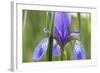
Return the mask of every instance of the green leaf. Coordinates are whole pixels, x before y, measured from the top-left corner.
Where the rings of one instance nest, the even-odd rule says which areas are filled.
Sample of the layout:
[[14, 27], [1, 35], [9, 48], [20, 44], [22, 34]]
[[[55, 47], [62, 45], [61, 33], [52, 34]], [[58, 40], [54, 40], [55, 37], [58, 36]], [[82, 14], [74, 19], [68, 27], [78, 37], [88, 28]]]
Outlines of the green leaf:
[[74, 59], [73, 54], [73, 46], [74, 42], [72, 41], [71, 41], [67, 43], [64, 49], [66, 49], [63, 51], [67, 54], [65, 56], [67, 60], [73, 60]]
[[48, 60], [48, 61], [52, 61], [52, 54], [53, 42], [53, 37], [54, 25], [54, 16], [53, 14], [53, 18], [51, 22], [51, 29], [49, 39], [48, 50], [47, 48], [48, 58], [47, 56]]
[[82, 16], [82, 12], [81, 14], [78, 14], [79, 19], [80, 33], [80, 39], [83, 44], [85, 48], [86, 54], [86, 58], [89, 59], [91, 58], [91, 22], [90, 24], [91, 20], [91, 17], [89, 13], [84, 13], [83, 12], [84, 16]]

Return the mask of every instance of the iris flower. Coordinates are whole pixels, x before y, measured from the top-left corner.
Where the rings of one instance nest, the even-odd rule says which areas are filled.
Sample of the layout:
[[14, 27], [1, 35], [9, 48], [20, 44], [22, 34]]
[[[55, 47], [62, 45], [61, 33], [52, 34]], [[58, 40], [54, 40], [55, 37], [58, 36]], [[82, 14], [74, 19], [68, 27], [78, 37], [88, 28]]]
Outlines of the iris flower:
[[[64, 50], [64, 46], [68, 43], [66, 42], [70, 41], [70, 37], [75, 35], [79, 35], [79, 32], [73, 31], [75, 32], [70, 32], [71, 22], [71, 17], [70, 13], [62, 12], [55, 12], [54, 21], [54, 35], [52, 53], [53, 56], [58, 56], [63, 53], [61, 52], [62, 50], [63, 48]], [[48, 46], [48, 39], [50, 37], [45, 38], [38, 44], [33, 53], [33, 57], [32, 55], [33, 59], [33, 60], [38, 61], [43, 57], [47, 50]], [[81, 54], [83, 52], [77, 51], [75, 48], [74, 50], [75, 60], [76, 58], [80, 58], [80, 56], [78, 57], [78, 55], [80, 55], [83, 57], [85, 55]], [[44, 32], [49, 32], [49, 30], [48, 29], [44, 29]], [[75, 47], [76, 49], [76, 46]]]

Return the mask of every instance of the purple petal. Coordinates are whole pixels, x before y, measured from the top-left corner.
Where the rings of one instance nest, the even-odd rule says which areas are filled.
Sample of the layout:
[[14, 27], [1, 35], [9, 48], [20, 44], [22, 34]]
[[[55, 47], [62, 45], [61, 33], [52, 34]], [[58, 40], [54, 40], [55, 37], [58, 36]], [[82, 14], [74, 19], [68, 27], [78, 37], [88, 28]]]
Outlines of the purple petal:
[[59, 45], [57, 44], [56, 40], [53, 40], [53, 51], [52, 52], [53, 56], [59, 56], [61, 54]]
[[[45, 38], [41, 41], [40, 42], [35, 49], [33, 53], [33, 57], [32, 55], [33, 59], [33, 60], [38, 61], [43, 57], [47, 50], [48, 46], [48, 39], [50, 38]], [[55, 56], [59, 56], [60, 54], [60, 48], [56, 41], [57, 40], [53, 40], [54, 44], [53, 42], [53, 48], [52, 55]]]
[[73, 51], [74, 55], [74, 59], [77, 60], [82, 60], [86, 59], [86, 55], [85, 50], [83, 45], [79, 40], [75, 40], [75, 44], [73, 49], [75, 49]]
[[55, 12], [55, 16], [54, 25], [55, 23], [54, 28], [54, 36], [56, 37], [57, 41], [59, 41], [61, 45], [65, 44], [65, 42], [66, 42], [68, 38], [67, 39], [67, 34], [71, 33], [69, 31], [69, 30], [71, 23], [71, 15], [69, 13], [61, 12]]
[[42, 58], [45, 53], [46, 53], [48, 45], [48, 38], [44, 38], [38, 45], [35, 49], [33, 53], [33, 60], [38, 61]]

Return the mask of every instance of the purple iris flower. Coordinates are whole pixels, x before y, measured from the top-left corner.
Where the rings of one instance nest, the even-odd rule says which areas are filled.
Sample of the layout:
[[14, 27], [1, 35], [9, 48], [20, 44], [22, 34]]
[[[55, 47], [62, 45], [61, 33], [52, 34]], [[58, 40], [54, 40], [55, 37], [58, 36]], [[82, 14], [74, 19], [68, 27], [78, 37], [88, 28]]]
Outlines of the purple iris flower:
[[85, 50], [83, 45], [79, 40], [75, 40], [75, 44], [73, 49], [74, 57], [75, 60], [82, 60], [86, 59], [86, 55]]
[[55, 12], [55, 16], [54, 25], [54, 36], [59, 44], [60, 44], [60, 46], [64, 48], [64, 46], [67, 42], [70, 36], [70, 29], [69, 31], [71, 24], [71, 15], [69, 13], [63, 12]]
[[[70, 13], [62, 12], [55, 12], [54, 21], [54, 35], [52, 53], [53, 56], [57, 56], [61, 55], [61, 52], [64, 47], [69, 40], [71, 36], [78, 35], [81, 33], [74, 31], [76, 32], [70, 32], [71, 22], [71, 17]], [[37, 61], [41, 60], [42, 56], [43, 57], [47, 50], [48, 46], [48, 42], [49, 38], [45, 38], [41, 41], [40, 42], [35, 49], [33, 53], [33, 57], [32, 55], [33, 60]], [[79, 45], [75, 45], [74, 48], [74, 55], [75, 59], [85, 59], [85, 52], [83, 47], [82, 46], [81, 44], [80, 48], [76, 48], [80, 46]], [[50, 31], [51, 30], [47, 29], [42, 30], [47, 33], [50, 33]]]
[[[33, 57], [32, 55], [33, 60], [37, 61], [41, 60], [41, 59], [45, 54], [47, 50], [48, 46], [48, 42], [49, 38], [45, 38], [41, 41], [40, 42], [35, 49], [33, 53]], [[60, 54], [60, 48], [55, 39], [53, 41], [53, 46], [52, 50], [53, 48], [52, 55], [55, 56], [59, 56]]]

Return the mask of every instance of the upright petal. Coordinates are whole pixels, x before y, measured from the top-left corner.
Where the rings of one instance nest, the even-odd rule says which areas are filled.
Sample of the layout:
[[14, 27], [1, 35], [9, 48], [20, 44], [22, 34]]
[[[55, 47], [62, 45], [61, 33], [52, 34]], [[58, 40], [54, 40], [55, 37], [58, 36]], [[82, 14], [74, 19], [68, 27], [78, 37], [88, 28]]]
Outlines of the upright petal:
[[64, 46], [66, 41], [67, 41], [68, 37], [68, 36], [70, 33], [69, 34], [69, 30], [71, 23], [71, 15], [69, 13], [63, 12], [55, 12], [54, 26], [54, 35], [58, 42], [63, 46]]
[[86, 59], [86, 55], [85, 50], [83, 45], [79, 40], [75, 40], [75, 44], [73, 49], [74, 57], [75, 60], [82, 60]]
[[33, 54], [33, 60], [38, 61], [41, 59], [46, 52], [48, 45], [48, 38], [44, 38], [37, 46], [34, 51]]

